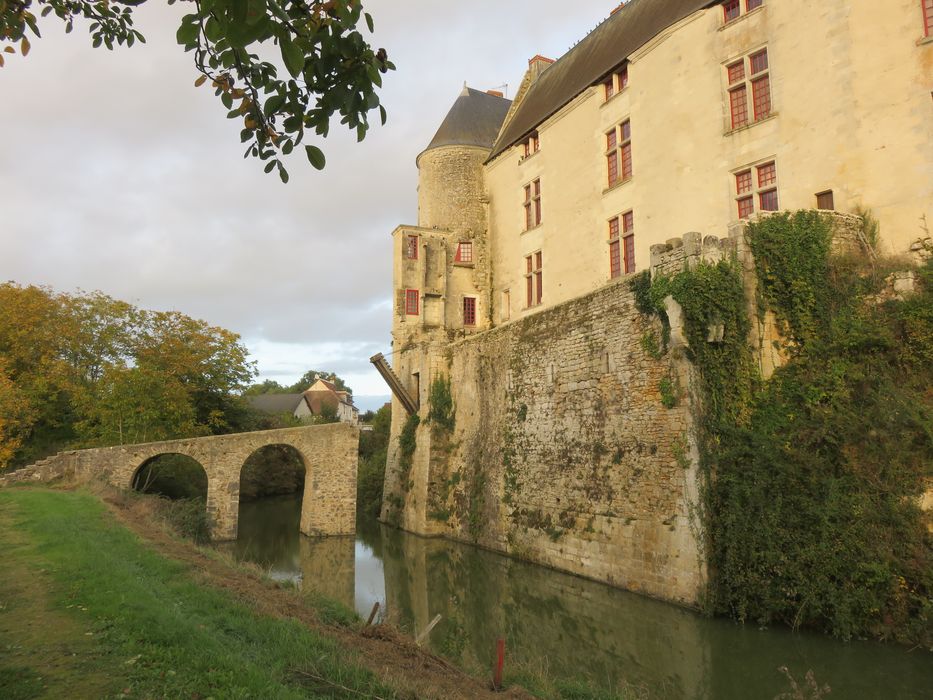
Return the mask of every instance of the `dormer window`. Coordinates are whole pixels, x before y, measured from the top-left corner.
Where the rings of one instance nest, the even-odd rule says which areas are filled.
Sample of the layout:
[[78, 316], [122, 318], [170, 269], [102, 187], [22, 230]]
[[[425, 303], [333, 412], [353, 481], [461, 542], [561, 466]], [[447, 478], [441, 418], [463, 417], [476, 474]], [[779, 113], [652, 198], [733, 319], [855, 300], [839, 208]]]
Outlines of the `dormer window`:
[[724, 23], [728, 23], [734, 21], [744, 14], [746, 14], [762, 6], [765, 0], [726, 0], [722, 3], [724, 19]]
[[628, 67], [626, 65], [606, 78], [603, 83], [604, 95], [607, 101], [615, 95], [628, 87], [629, 80], [628, 75]]
[[540, 150], [540, 140], [537, 132], [533, 132], [523, 144], [523, 159], [528, 157], [536, 153]]

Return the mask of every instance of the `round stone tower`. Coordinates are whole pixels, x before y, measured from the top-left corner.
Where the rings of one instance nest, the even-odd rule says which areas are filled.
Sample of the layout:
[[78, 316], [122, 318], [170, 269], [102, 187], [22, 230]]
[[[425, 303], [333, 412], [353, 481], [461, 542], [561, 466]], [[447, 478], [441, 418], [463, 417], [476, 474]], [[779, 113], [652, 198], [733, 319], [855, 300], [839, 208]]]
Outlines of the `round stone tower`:
[[483, 164], [489, 154], [511, 103], [500, 95], [464, 88], [429, 145], [418, 157], [416, 162], [419, 169], [419, 208], [418, 225], [422, 227], [444, 229], [460, 233], [470, 232], [474, 236], [482, 235], [486, 228], [486, 216], [483, 202], [484, 190]]

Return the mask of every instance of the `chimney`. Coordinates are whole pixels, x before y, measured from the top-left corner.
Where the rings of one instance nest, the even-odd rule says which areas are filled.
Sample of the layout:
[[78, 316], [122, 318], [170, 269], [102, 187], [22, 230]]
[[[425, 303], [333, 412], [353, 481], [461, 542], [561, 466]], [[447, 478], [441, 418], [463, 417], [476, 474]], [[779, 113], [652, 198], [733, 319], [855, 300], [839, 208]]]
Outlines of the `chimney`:
[[537, 55], [528, 60], [529, 67], [529, 71], [532, 77], [532, 81], [536, 80], [544, 71], [548, 67], [555, 62], [554, 60], [540, 55]]
[[612, 10], [611, 9], [610, 16], [611, 16], [615, 14], [625, 6], [626, 2], [621, 2], [621, 3]]
[[502, 98], [504, 97], [504, 93], [500, 91], [496, 90], [487, 90], [486, 93], [493, 96], [497, 97]]

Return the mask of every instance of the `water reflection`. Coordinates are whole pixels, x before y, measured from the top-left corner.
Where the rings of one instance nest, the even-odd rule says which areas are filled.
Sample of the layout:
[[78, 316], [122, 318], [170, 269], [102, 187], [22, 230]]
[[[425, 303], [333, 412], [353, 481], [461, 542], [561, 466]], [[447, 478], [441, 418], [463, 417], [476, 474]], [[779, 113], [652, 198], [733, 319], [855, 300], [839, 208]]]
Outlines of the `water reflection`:
[[551, 676], [574, 678], [585, 676], [605, 687], [625, 682], [647, 688], [650, 698], [772, 698], [790, 688], [777, 669], [785, 664], [799, 680], [811, 668], [819, 682], [831, 685], [833, 698], [929, 698], [933, 682], [933, 659], [928, 653], [863, 642], [844, 644], [820, 636], [736, 626], [596, 583], [456, 543], [415, 537], [369, 522], [359, 523], [357, 538], [312, 539], [298, 535], [299, 502], [295, 499], [271, 499], [242, 506], [239, 541], [233, 545], [237, 557], [258, 563], [277, 578], [293, 580], [305, 590], [312, 588], [355, 608], [364, 618], [377, 600], [395, 623], [412, 633], [423, 630], [436, 614], [443, 616], [427, 642], [433, 650], [471, 668], [489, 668], [496, 637], [505, 637], [509, 664], [548, 670]]

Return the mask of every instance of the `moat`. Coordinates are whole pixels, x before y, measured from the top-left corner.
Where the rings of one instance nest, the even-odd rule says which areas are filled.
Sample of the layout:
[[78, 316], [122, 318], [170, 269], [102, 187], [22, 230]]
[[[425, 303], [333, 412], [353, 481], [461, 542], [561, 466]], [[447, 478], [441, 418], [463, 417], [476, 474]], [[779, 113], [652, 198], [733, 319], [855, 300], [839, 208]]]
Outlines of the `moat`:
[[431, 650], [475, 672], [490, 668], [496, 637], [505, 637], [507, 648], [506, 668], [521, 666], [569, 679], [585, 678], [598, 687], [634, 686], [637, 697], [657, 698], [722, 699], [772, 698], [791, 689], [779, 668], [785, 665], [802, 685], [806, 672], [811, 669], [820, 685], [829, 684], [832, 698], [929, 698], [933, 682], [933, 657], [928, 652], [871, 642], [844, 643], [819, 635], [736, 625], [727, 620], [711, 619], [684, 609], [460, 543], [416, 537], [370, 521], [359, 522], [357, 537], [314, 540], [298, 534], [299, 498], [286, 497], [241, 504], [238, 542], [228, 545], [239, 559], [257, 563], [277, 579], [295, 581], [303, 591], [318, 591], [353, 608], [365, 619], [376, 601], [390, 620], [409, 633], [421, 632], [438, 613], [442, 617], [425, 643]]

